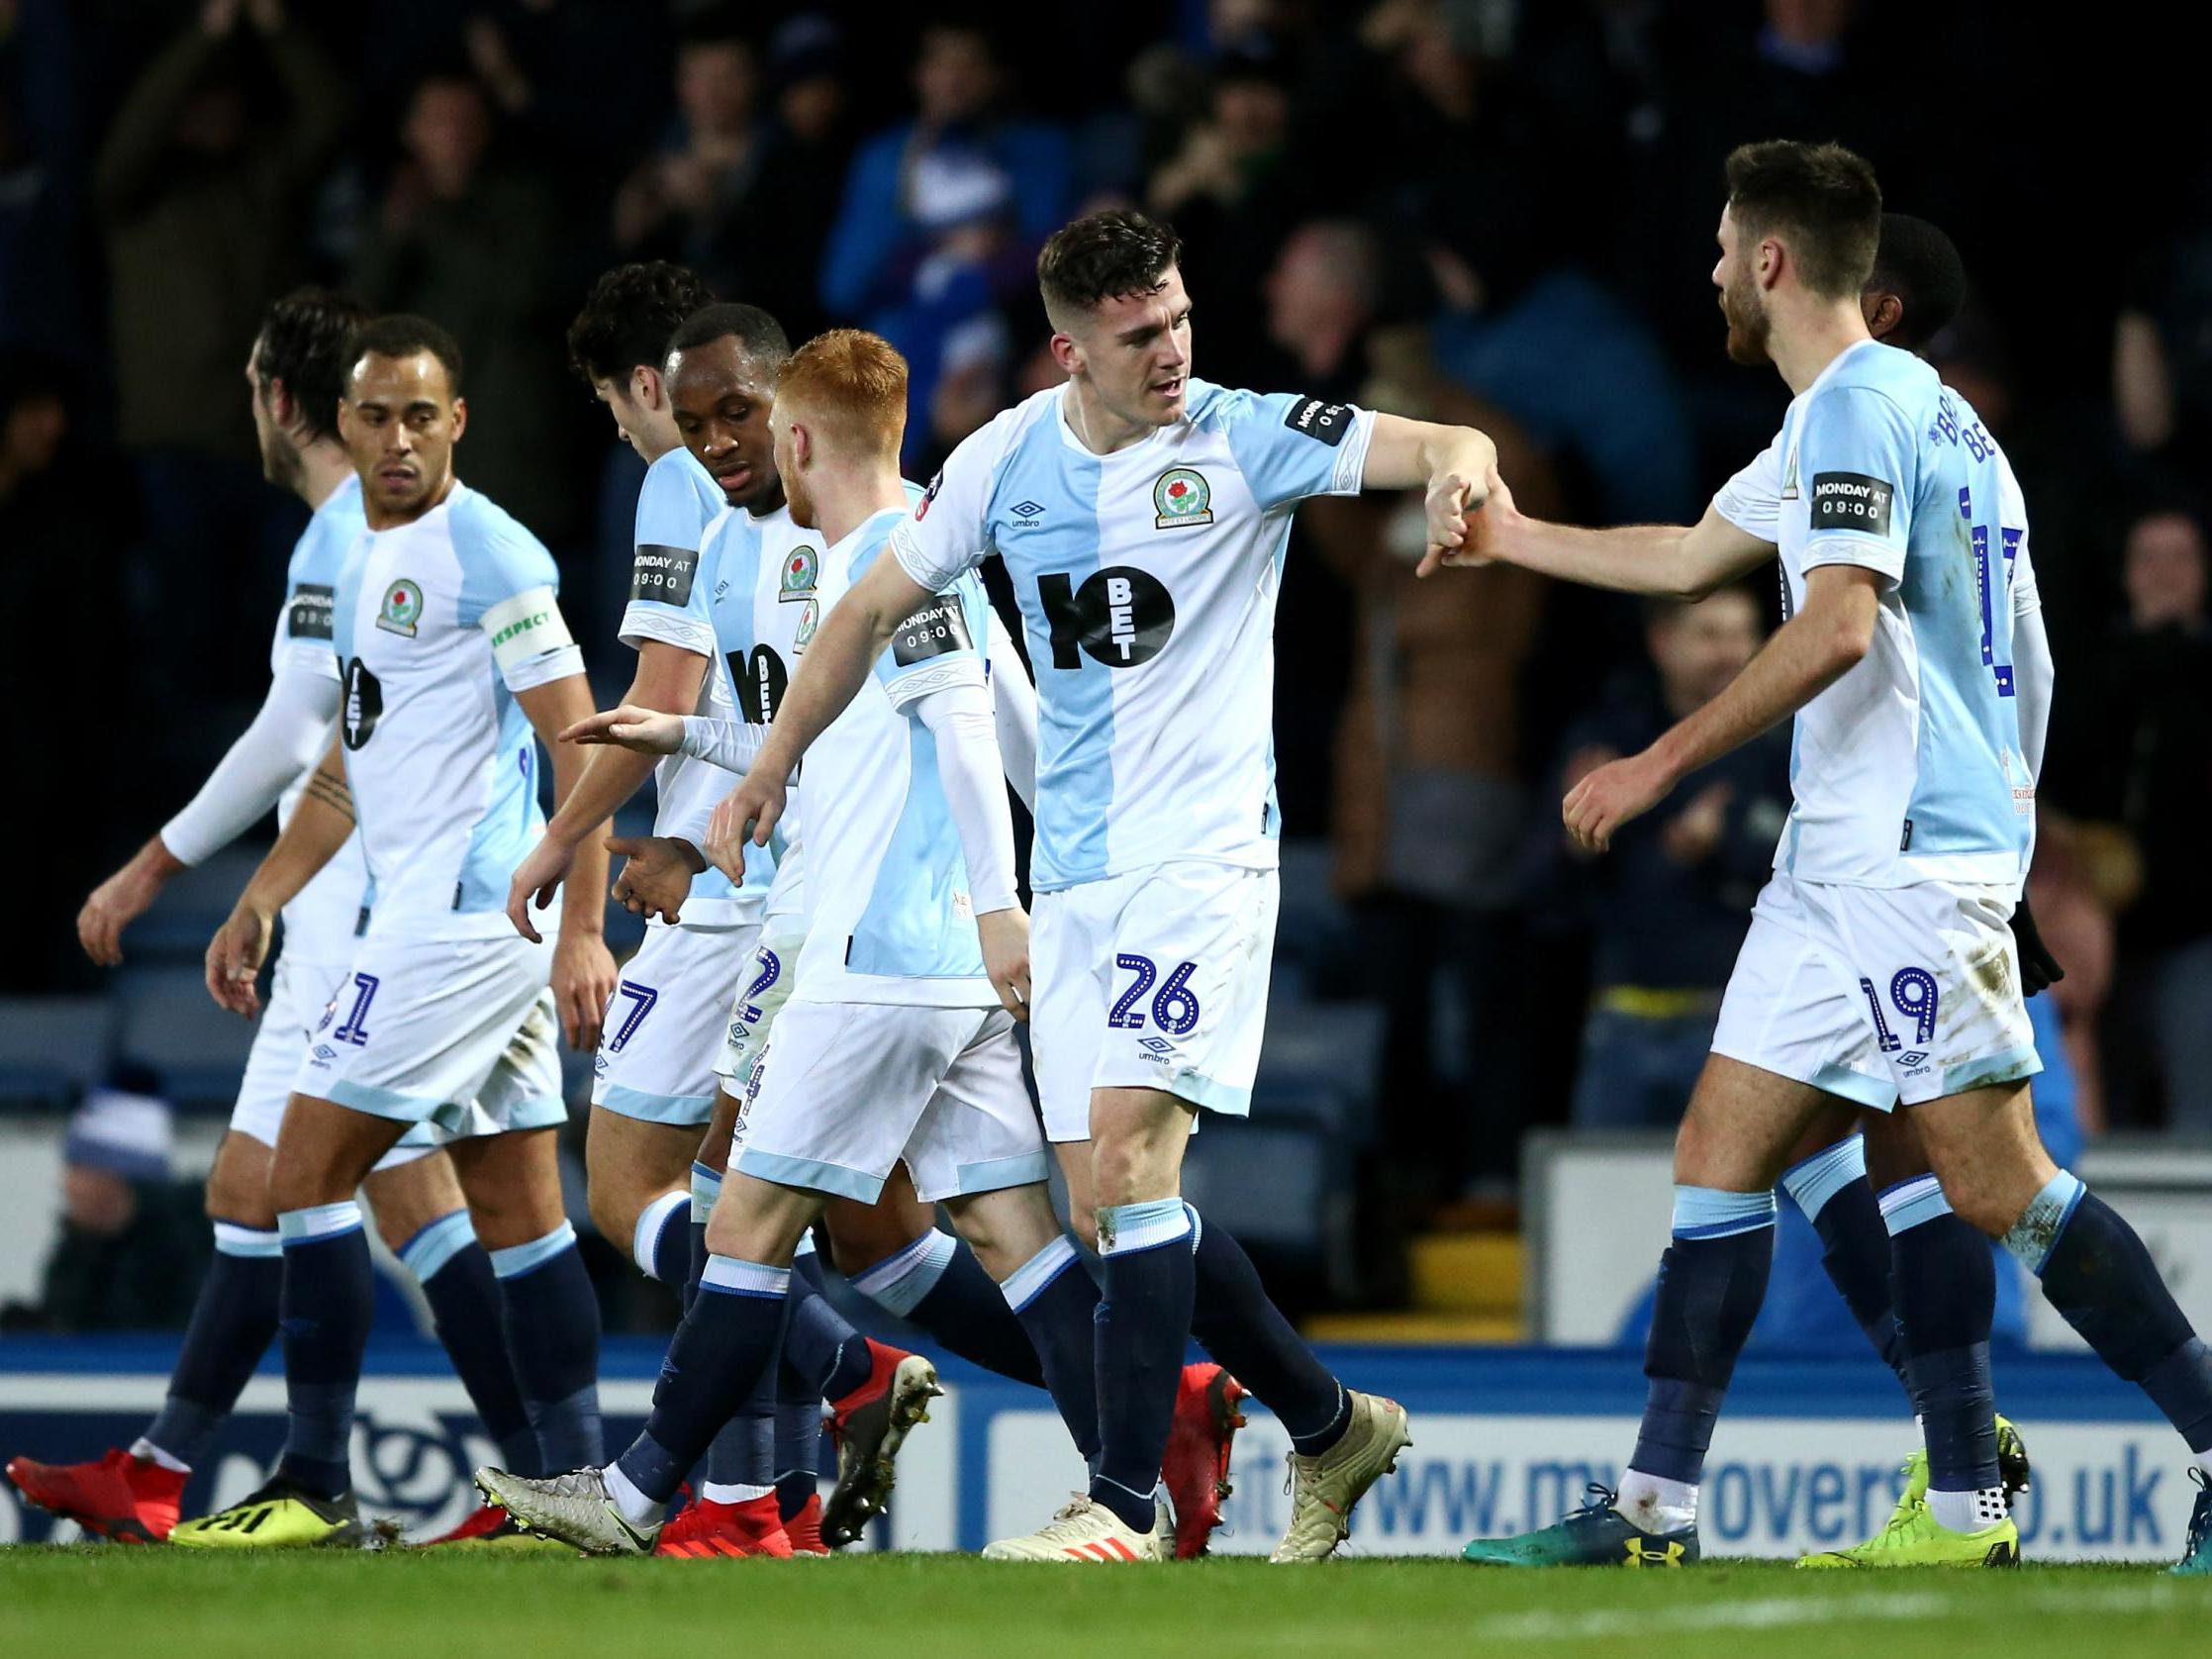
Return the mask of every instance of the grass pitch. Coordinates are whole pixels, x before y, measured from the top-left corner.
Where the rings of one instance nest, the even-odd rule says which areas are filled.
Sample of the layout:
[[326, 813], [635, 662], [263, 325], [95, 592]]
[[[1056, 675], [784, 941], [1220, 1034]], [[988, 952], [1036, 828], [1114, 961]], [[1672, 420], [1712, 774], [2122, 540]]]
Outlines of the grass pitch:
[[1784, 1565], [1718, 1563], [1687, 1571], [1497, 1572], [1447, 1561], [1361, 1559], [1297, 1570], [1236, 1558], [1161, 1570], [1002, 1565], [951, 1556], [860, 1556], [810, 1562], [603, 1561], [490, 1550], [210, 1556], [153, 1548], [25, 1546], [0, 1552], [0, 1653], [19, 1659], [144, 1654], [169, 1659], [296, 1654], [321, 1659], [434, 1659], [476, 1655], [537, 1659], [657, 1659], [672, 1653], [950, 1659], [1130, 1653], [1235, 1659], [1248, 1655], [1528, 1655], [1540, 1659], [1621, 1659], [1621, 1655], [1812, 1659], [2145, 1657], [2212, 1653], [2212, 1580], [2171, 1580], [2146, 1568], [2028, 1567], [2016, 1572], [1795, 1574]]

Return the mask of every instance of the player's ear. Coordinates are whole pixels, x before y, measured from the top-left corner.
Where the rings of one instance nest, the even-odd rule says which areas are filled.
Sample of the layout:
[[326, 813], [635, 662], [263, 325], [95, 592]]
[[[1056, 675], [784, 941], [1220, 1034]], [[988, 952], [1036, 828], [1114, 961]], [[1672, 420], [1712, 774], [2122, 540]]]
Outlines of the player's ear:
[[1063, 373], [1072, 376], [1079, 372], [1082, 366], [1081, 348], [1072, 336], [1064, 331], [1054, 333], [1049, 342], [1049, 349], [1056, 364]]
[[647, 365], [637, 365], [632, 370], [631, 389], [632, 401], [651, 412], [662, 408], [662, 382], [658, 371]]
[[467, 422], [467, 406], [464, 398], [456, 397], [452, 403], [452, 439], [457, 442], [463, 435]]
[[1884, 292], [1874, 296], [1871, 303], [1863, 299], [1862, 311], [1871, 336], [1876, 340], [1884, 340], [1898, 328], [1903, 320], [1904, 310], [1901, 300], [1896, 294]]

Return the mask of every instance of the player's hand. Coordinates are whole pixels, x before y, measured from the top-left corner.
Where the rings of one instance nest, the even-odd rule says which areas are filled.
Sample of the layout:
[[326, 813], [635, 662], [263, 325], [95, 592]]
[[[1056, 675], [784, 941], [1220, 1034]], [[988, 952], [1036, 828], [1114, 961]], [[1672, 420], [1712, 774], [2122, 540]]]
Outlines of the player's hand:
[[260, 1011], [256, 979], [267, 954], [273, 930], [274, 915], [242, 898], [213, 937], [205, 958], [206, 984], [217, 1005], [250, 1020]]
[[564, 1035], [571, 1048], [579, 1052], [594, 1052], [599, 1044], [604, 1015], [618, 985], [618, 971], [602, 935], [564, 929], [556, 942], [550, 982]]
[[786, 782], [781, 778], [771, 778], [757, 764], [713, 812], [703, 852], [734, 883], [742, 884], [746, 844], [765, 846], [786, 806]]
[[1030, 976], [1030, 928], [1028, 916], [1017, 906], [981, 915], [977, 923], [986, 970], [1003, 1006], [1018, 1021], [1028, 1021], [1031, 989]]
[[610, 711], [597, 713], [561, 731], [560, 740], [585, 745], [623, 746], [638, 753], [673, 754], [681, 747], [684, 730], [682, 717], [626, 704]]
[[1457, 473], [1447, 473], [1432, 481], [1424, 499], [1426, 526], [1426, 547], [1415, 573], [1425, 577], [1441, 564], [1462, 562], [1457, 556], [1468, 539], [1468, 516], [1484, 497], [1481, 490], [1469, 479]]
[[1671, 792], [1675, 781], [1648, 751], [1595, 768], [1570, 791], [1563, 802], [1562, 817], [1565, 828], [1578, 846], [1589, 851], [1606, 851], [1615, 832], [1627, 823], [1651, 810]]
[[86, 954], [96, 965], [114, 967], [123, 961], [119, 937], [125, 928], [151, 906], [164, 884], [164, 878], [139, 858], [133, 858], [92, 891], [77, 917], [77, 935]]
[[2023, 891], [2010, 920], [2010, 924], [2018, 949], [2023, 995], [2034, 996], [2066, 978], [2066, 971], [2043, 941], [2026, 895]]
[[548, 909], [561, 883], [568, 876], [577, 850], [573, 844], [546, 833], [524, 859], [512, 878], [506, 914], [521, 935], [534, 943], [541, 942], [541, 934], [529, 919], [530, 901], [534, 897], [536, 910]]
[[1513, 534], [1525, 522], [1516, 510], [1511, 493], [1494, 463], [1489, 469], [1482, 489], [1474, 495], [1463, 520], [1463, 533], [1457, 542], [1442, 542], [1432, 517], [1429, 549], [1416, 569], [1417, 575], [1428, 576], [1440, 567], [1477, 567], [1501, 559]]
[[706, 858], [688, 842], [676, 837], [648, 836], [640, 837], [611, 837], [605, 842], [608, 851], [625, 859], [612, 886], [612, 896], [632, 914], [676, 924], [695, 876], [707, 868]]

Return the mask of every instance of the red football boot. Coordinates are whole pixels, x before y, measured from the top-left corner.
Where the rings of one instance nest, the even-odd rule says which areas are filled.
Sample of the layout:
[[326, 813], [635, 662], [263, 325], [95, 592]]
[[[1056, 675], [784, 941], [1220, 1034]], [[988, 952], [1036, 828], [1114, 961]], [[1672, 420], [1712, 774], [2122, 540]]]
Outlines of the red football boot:
[[781, 1521], [773, 1493], [732, 1505], [697, 1498], [663, 1526], [653, 1551], [654, 1555], [698, 1558], [721, 1556], [758, 1556], [790, 1558], [794, 1547]]
[[833, 1553], [821, 1535], [822, 1503], [818, 1495], [811, 1495], [803, 1509], [783, 1523], [795, 1556], [828, 1555]]
[[927, 1359], [866, 1338], [872, 1364], [869, 1380], [841, 1399], [831, 1401], [830, 1431], [838, 1451], [838, 1479], [823, 1512], [821, 1530], [824, 1543], [836, 1548], [858, 1539], [867, 1521], [884, 1511], [895, 1482], [895, 1458], [913, 1426], [927, 1419], [927, 1401], [944, 1394], [933, 1366]]
[[87, 1531], [121, 1542], [157, 1542], [165, 1540], [179, 1519], [181, 1497], [189, 1476], [115, 1448], [95, 1462], [49, 1466], [19, 1455], [6, 1465], [7, 1476], [31, 1504], [74, 1522]]
[[1237, 1407], [1249, 1392], [1218, 1364], [1204, 1363], [1184, 1367], [1163, 1461], [1163, 1480], [1168, 1491], [1176, 1524], [1176, 1558], [1189, 1559], [1205, 1554], [1210, 1535], [1220, 1522], [1220, 1502], [1231, 1493], [1229, 1475], [1233, 1435], [1247, 1421]]

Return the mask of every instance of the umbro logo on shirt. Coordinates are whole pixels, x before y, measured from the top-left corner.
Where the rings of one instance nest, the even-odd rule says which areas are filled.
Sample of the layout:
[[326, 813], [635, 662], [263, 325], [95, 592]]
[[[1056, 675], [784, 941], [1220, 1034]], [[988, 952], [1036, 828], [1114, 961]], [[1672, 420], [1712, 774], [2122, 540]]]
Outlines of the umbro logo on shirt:
[[1011, 510], [1015, 516], [1014, 525], [1018, 528], [1035, 528], [1044, 510], [1043, 505], [1030, 500], [1024, 500], [1013, 504]]

